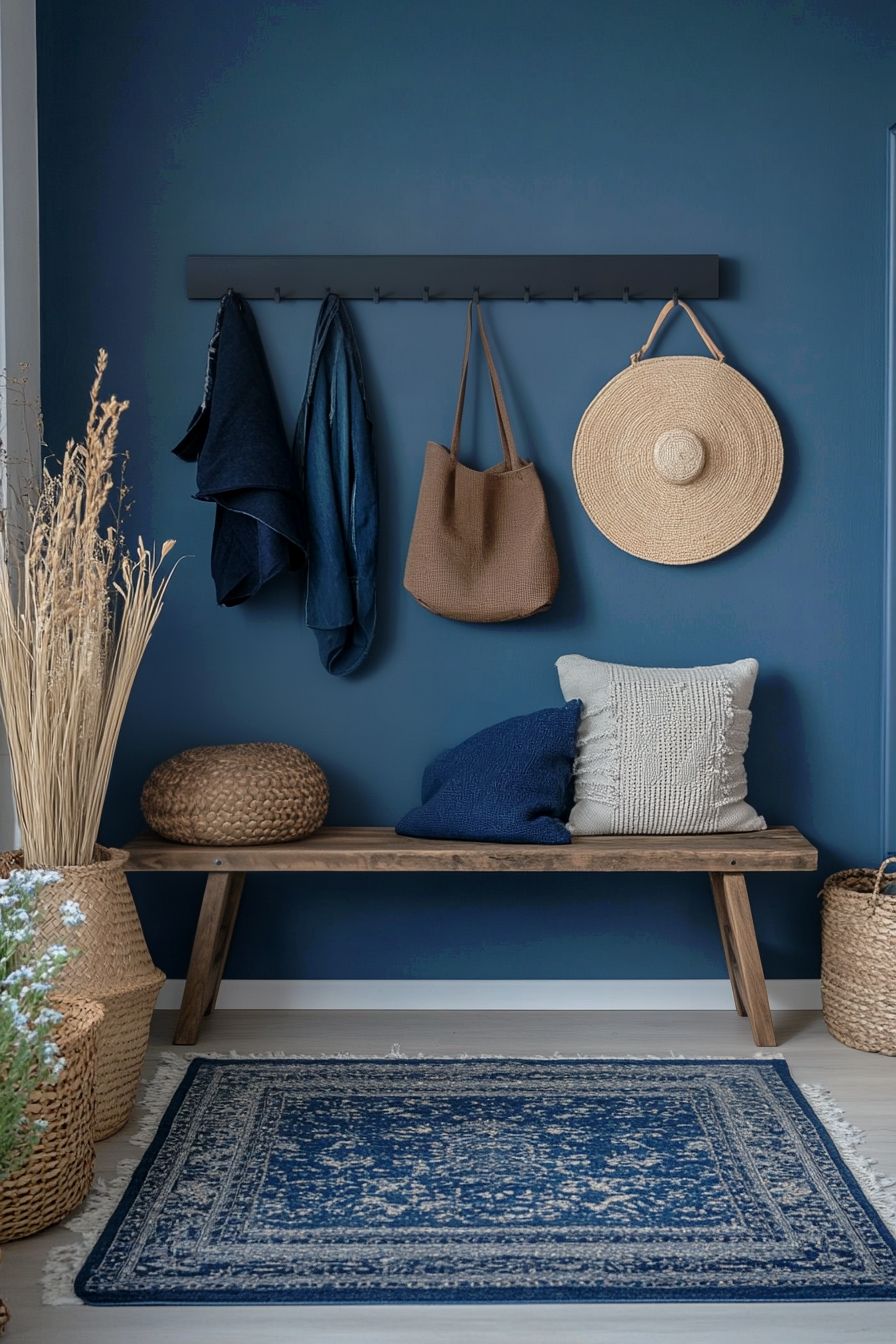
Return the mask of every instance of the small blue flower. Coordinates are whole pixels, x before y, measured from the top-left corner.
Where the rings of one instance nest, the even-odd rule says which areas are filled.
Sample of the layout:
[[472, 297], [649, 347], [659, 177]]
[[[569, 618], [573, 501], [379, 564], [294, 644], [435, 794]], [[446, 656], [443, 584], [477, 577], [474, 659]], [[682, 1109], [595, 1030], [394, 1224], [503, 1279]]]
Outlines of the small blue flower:
[[34, 977], [33, 969], [29, 965], [24, 965], [14, 969], [7, 975], [5, 983], [9, 986], [13, 986], [24, 983], [30, 983]]
[[64, 924], [69, 927], [75, 927], [85, 922], [85, 917], [77, 903], [74, 900], [68, 899], [62, 902], [60, 906], [60, 913]]

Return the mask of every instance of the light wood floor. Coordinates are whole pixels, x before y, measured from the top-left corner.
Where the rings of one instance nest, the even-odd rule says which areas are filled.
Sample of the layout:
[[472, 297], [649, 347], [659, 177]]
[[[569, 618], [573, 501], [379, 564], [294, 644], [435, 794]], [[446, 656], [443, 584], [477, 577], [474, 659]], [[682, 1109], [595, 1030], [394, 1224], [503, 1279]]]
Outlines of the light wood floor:
[[[896, 1343], [896, 1303], [504, 1306], [93, 1308], [84, 1306], [55, 1308], [41, 1306], [39, 1280], [48, 1249], [66, 1234], [52, 1231], [5, 1248], [0, 1283], [14, 1316], [7, 1338], [11, 1344], [168, 1344], [248, 1341], [258, 1344], [436, 1344], [571, 1344], [662, 1344], [666, 1341], [699, 1341], [703, 1344], [832, 1344], [836, 1341], [888, 1344]], [[753, 1055], [747, 1025], [732, 1012], [220, 1012], [207, 1023], [197, 1050], [253, 1052], [266, 1051], [384, 1053], [397, 1041], [405, 1052], [527, 1054], [541, 1053]], [[797, 1080], [828, 1086], [852, 1122], [867, 1132], [866, 1154], [896, 1176], [896, 1060], [849, 1050], [830, 1038], [816, 1013], [778, 1014], [780, 1046]], [[125, 1131], [99, 1147], [99, 1174], [111, 1176], [120, 1157], [135, 1155]], [[155, 1022], [147, 1075], [159, 1050], [170, 1049], [174, 1014], [159, 1013]]]

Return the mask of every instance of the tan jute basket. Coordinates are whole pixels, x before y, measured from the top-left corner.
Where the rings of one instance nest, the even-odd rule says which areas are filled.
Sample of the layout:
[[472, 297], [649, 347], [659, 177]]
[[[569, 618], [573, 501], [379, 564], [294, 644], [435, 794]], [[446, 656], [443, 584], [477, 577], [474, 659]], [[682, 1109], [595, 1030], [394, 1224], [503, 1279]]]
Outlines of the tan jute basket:
[[[59, 992], [100, 1002], [104, 1010], [97, 1051], [97, 1076], [96, 1139], [107, 1138], [127, 1122], [136, 1098], [154, 1006], [166, 975], [153, 964], [124, 871], [127, 852], [98, 845], [94, 864], [61, 868], [62, 880], [45, 888], [39, 900], [39, 950], [54, 943], [64, 944], [78, 953], [61, 972], [58, 982]], [[76, 901], [85, 916], [85, 922], [74, 928], [65, 926], [58, 908], [65, 898]], [[20, 852], [0, 855], [0, 874], [22, 863]]]
[[321, 827], [330, 801], [326, 774], [304, 751], [284, 743], [250, 743], [192, 748], [160, 764], [151, 772], [141, 794], [141, 809], [150, 828], [175, 843], [207, 845], [248, 845], [285, 842], [305, 837]]
[[[573, 444], [573, 472], [581, 503], [598, 529], [623, 551], [657, 563], [683, 565], [705, 561], [738, 545], [760, 524], [777, 494], [782, 473], [783, 445], [776, 418], [757, 388], [730, 366], [686, 302], [670, 300], [661, 311], [644, 345], [631, 356], [631, 364], [600, 391], [583, 414]], [[712, 356], [675, 356], [645, 359], [661, 327], [677, 306], [687, 313]]]
[[887, 870], [896, 860], [888, 857], [878, 870], [857, 868], [835, 873], [826, 880], [822, 892], [822, 1001], [825, 1020], [831, 1034], [851, 1048], [896, 1055], [896, 896], [885, 891]]
[[57, 1081], [37, 1089], [29, 1104], [33, 1116], [48, 1121], [47, 1129], [27, 1163], [0, 1184], [0, 1243], [34, 1234], [68, 1216], [86, 1196], [92, 1184], [95, 1157], [94, 1116], [97, 1091], [96, 1080], [97, 1044], [103, 1013], [100, 1003], [54, 996], [53, 1003], [64, 1015], [55, 1038], [66, 1065]]

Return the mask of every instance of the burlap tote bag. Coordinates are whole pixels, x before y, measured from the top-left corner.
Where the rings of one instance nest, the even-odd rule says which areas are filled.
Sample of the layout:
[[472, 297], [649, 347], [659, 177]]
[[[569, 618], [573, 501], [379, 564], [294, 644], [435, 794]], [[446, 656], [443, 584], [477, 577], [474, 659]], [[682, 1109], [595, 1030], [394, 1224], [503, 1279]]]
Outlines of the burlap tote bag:
[[450, 448], [430, 441], [427, 445], [422, 479], [403, 583], [420, 604], [434, 613], [455, 620], [484, 623], [509, 621], [527, 617], [550, 607], [558, 585], [558, 563], [543, 490], [534, 464], [519, 457], [480, 309], [477, 304], [478, 327], [492, 387], [503, 454], [502, 462], [482, 472], [457, 460], [467, 380], [472, 330], [472, 304], [468, 305], [466, 335], [459, 392]]

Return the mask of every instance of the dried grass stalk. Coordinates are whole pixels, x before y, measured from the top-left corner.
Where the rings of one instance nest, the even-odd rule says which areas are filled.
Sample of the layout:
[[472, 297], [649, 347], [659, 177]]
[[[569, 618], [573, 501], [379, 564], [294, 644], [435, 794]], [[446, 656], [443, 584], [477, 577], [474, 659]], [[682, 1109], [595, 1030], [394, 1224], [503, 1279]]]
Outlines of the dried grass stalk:
[[171, 573], [161, 566], [175, 543], [167, 540], [158, 555], [139, 538], [134, 554], [127, 549], [120, 527], [123, 486], [115, 483], [116, 448], [120, 419], [130, 403], [100, 396], [108, 356], [102, 349], [97, 360], [84, 442], [69, 441], [57, 470], [44, 466], [34, 499], [26, 505], [26, 523], [20, 538], [8, 524], [3, 527], [0, 572], [0, 706], [6, 726], [26, 867], [58, 868], [92, 861], [120, 727], [136, 673], [159, 615]]

